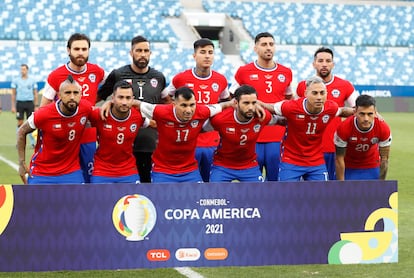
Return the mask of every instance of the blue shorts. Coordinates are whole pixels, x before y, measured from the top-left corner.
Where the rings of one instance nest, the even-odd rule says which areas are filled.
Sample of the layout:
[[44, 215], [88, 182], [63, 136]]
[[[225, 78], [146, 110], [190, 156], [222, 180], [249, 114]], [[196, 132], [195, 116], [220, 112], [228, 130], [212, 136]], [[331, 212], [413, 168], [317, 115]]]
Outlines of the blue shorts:
[[266, 180], [271, 181], [277, 181], [278, 177], [280, 158], [280, 142], [269, 142], [267, 143], [256, 143], [256, 149], [257, 159], [259, 166], [260, 171], [263, 172], [263, 167], [266, 171], [265, 176]]
[[151, 173], [152, 183], [165, 183], [172, 182], [170, 183], [190, 182], [203, 183], [199, 170], [195, 170], [195, 171], [177, 174], [169, 174], [158, 172], [153, 172]]
[[85, 182], [88, 183], [90, 182], [90, 178], [92, 174], [93, 168], [94, 155], [96, 151], [96, 144], [95, 142], [91, 142], [89, 143], [85, 143], [81, 144], [80, 149], [80, 164], [83, 174]]
[[83, 175], [81, 170], [77, 170], [69, 174], [67, 174], [56, 176], [29, 176], [28, 180], [28, 184], [83, 184], [84, 180]]
[[133, 174], [135, 175], [126, 176], [114, 177], [96, 176], [92, 175], [90, 181], [92, 183], [131, 183], [138, 184], [140, 183], [140, 179], [138, 174]]
[[345, 180], [378, 180], [380, 175], [380, 169], [381, 168], [377, 167], [376, 168], [358, 169], [346, 168], [345, 171]]
[[198, 162], [199, 170], [202, 178], [204, 182], [208, 182], [209, 181], [212, 162], [214, 154], [216, 147], [196, 147], [195, 153], [195, 157]]
[[237, 180], [241, 182], [264, 182], [264, 179], [262, 175], [258, 166], [250, 168], [244, 169], [234, 169], [226, 168], [221, 166], [213, 165], [210, 177], [210, 182], [230, 182], [234, 180]]
[[317, 166], [301, 166], [290, 164], [285, 162], [281, 162], [279, 172], [279, 181], [296, 181], [305, 180], [312, 181], [310, 180], [323, 181], [328, 181], [328, 173], [326, 169], [326, 165], [324, 164]]
[[324, 154], [324, 158], [326, 166], [328, 172], [328, 176], [329, 180], [336, 180], [336, 172], [335, 157], [335, 153], [333, 152], [325, 152]]

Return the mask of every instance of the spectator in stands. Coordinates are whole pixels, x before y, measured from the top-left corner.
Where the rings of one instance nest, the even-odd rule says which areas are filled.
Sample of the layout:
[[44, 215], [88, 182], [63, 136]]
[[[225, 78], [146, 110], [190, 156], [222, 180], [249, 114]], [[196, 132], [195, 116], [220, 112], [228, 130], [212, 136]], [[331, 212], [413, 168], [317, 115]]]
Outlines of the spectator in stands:
[[[77, 184], [85, 182], [80, 166], [79, 154], [81, 141], [87, 120], [92, 110], [92, 105], [83, 97], [81, 97], [81, 85], [76, 82], [70, 74], [65, 81], [59, 87], [59, 98], [56, 102], [46, 105], [35, 112], [22, 124], [18, 131], [17, 147], [19, 163], [19, 174], [24, 183], [35, 184]], [[38, 128], [39, 130], [39, 146], [31, 158], [30, 171], [25, 162], [26, 152], [26, 135]], [[26, 177], [26, 173], [30, 173], [27, 182]]]
[[[228, 89], [228, 83], [225, 76], [211, 69], [214, 59], [214, 44], [210, 39], [202, 38], [195, 41], [193, 45], [194, 49], [193, 56], [196, 64], [194, 68], [186, 70], [174, 76], [168, 87], [163, 91], [163, 95], [173, 97], [176, 89], [183, 86], [187, 86], [194, 91], [197, 104], [215, 104], [219, 102], [230, 100], [230, 95]], [[208, 131], [200, 134], [197, 139], [196, 158], [198, 162], [200, 172], [204, 182], [209, 182], [210, 173], [213, 156], [219, 142], [219, 134], [215, 131]]]
[[[321, 77], [324, 81], [327, 88], [327, 99], [334, 101], [341, 107], [345, 106], [354, 107], [356, 98], [358, 97], [358, 93], [354, 89], [353, 85], [348, 81], [335, 76], [332, 72], [335, 65], [334, 62], [334, 56], [333, 52], [330, 48], [322, 47], [316, 50], [314, 55], [313, 66], [316, 72], [316, 76]], [[323, 147], [324, 157], [329, 176], [329, 180], [335, 180], [335, 146], [333, 142], [334, 133], [342, 120], [340, 117], [336, 117], [328, 126], [325, 130], [322, 143]], [[302, 80], [297, 87], [297, 95], [302, 98], [306, 89], [305, 80]]]
[[337, 180], [357, 180], [378, 179], [385, 180], [388, 168], [388, 160], [392, 138], [390, 129], [388, 125], [384, 120], [377, 117], [375, 99], [368, 95], [361, 95], [356, 100], [355, 115], [347, 119], [340, 124], [335, 134], [336, 156], [336, 174]]
[[234, 97], [236, 105], [235, 108], [229, 108], [211, 118], [203, 128], [205, 130], [211, 130], [216, 129], [220, 135], [220, 144], [214, 155], [213, 164], [210, 177], [210, 182], [229, 182], [236, 180], [243, 182], [263, 182], [264, 180], [257, 161], [255, 151], [257, 138], [265, 125], [270, 124], [276, 124], [277, 120], [276, 115], [274, 118], [266, 109], [264, 118], [259, 119], [256, 115], [257, 93], [254, 88], [248, 85], [242, 85], [235, 90]]
[[[67, 63], [57, 68], [50, 73], [47, 79], [41, 101], [41, 106], [43, 106], [50, 103], [56, 99], [60, 84], [66, 79], [69, 74], [82, 86], [82, 98], [86, 99], [91, 105], [95, 104], [98, 87], [105, 77], [104, 69], [97, 65], [88, 62], [91, 43], [89, 38], [86, 34], [74, 33], [69, 37], [67, 44], [67, 52], [70, 59]], [[91, 174], [93, 167], [93, 159], [96, 148], [96, 128], [87, 128], [83, 135], [80, 155], [82, 171], [84, 176], [85, 182], [89, 183]]]
[[[16, 113], [17, 125], [18, 129], [23, 123], [24, 119], [26, 119], [39, 107], [38, 102], [38, 87], [37, 83], [35, 79], [29, 76], [29, 68], [27, 64], [21, 64], [20, 69], [20, 76], [13, 79], [11, 83], [12, 92], [11, 99], [11, 109], [12, 113]], [[29, 132], [29, 139], [33, 149], [35, 145], [35, 140], [32, 134]]]
[[100, 116], [100, 109], [95, 109], [90, 116], [91, 125], [97, 127], [98, 148], [95, 154], [94, 161], [94, 167], [91, 179], [91, 183], [138, 183], [140, 182], [132, 146], [137, 135], [139, 128], [143, 125], [144, 121], [139, 111], [135, 109], [131, 109], [134, 97], [131, 84], [126, 81], [122, 80], [115, 83], [111, 101], [111, 106], [108, 117], [103, 121]]
[[[246, 65], [240, 67], [235, 74], [234, 79], [230, 88], [230, 93], [233, 94], [238, 86], [246, 84], [253, 86], [257, 92], [259, 101], [271, 103], [278, 102], [285, 99], [292, 99], [292, 93], [291, 85], [292, 77], [292, 73], [291, 69], [280, 64], [274, 60], [275, 44], [273, 35], [267, 32], [257, 34], [255, 38], [255, 43], [254, 50], [257, 54], [257, 60]], [[278, 176], [280, 157], [280, 144], [285, 132], [285, 127], [278, 125], [274, 126], [265, 126], [257, 141], [256, 148], [258, 162], [261, 170], [266, 169], [266, 179], [270, 181], [274, 181], [278, 180]]]
[[[115, 83], [121, 80], [128, 81], [132, 86], [135, 99], [155, 104], [160, 103], [166, 103], [170, 102], [169, 97], [161, 99], [161, 92], [166, 86], [166, 78], [162, 73], [149, 66], [151, 53], [150, 42], [145, 38], [141, 36], [137, 36], [132, 39], [130, 53], [132, 60], [131, 64], [113, 70], [108, 76], [105, 82], [98, 91], [98, 100], [106, 100], [107, 97], [112, 94], [113, 88]], [[152, 154], [156, 147], [156, 143], [158, 135], [156, 129], [146, 128], [141, 128], [139, 131], [134, 143], [133, 151], [136, 161], [141, 183], [147, 183], [151, 182], [151, 178]]]
[[346, 107], [338, 107], [337, 103], [327, 99], [327, 93], [324, 81], [319, 77], [315, 76], [306, 80], [305, 98], [278, 102], [272, 105], [264, 104], [265, 108], [275, 114], [286, 117], [287, 123], [287, 135], [282, 144], [282, 151], [279, 175], [279, 181], [319, 180], [328, 180], [328, 175], [325, 164], [322, 149], [322, 142], [323, 132], [331, 121], [337, 116], [347, 117], [353, 114], [353, 109]]

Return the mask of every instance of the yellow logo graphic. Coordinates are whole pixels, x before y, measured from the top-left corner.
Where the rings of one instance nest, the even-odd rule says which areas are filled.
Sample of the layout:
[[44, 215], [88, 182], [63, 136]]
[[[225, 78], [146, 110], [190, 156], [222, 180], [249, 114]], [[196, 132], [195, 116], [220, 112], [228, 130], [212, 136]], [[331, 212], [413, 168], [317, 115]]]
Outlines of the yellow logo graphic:
[[[389, 201], [390, 208], [381, 208], [376, 210], [369, 215], [365, 223], [365, 232], [358, 232], [340, 233], [341, 240], [335, 243], [331, 248], [328, 255], [328, 262], [331, 264], [369, 263], [381, 263], [398, 262], [398, 191], [390, 194]], [[384, 231], [374, 231], [375, 225], [381, 219], [384, 223]]]
[[130, 241], [139, 241], [144, 239], [152, 230], [155, 225], [156, 219], [156, 211], [152, 202], [146, 197], [142, 195], [134, 194], [125, 196], [118, 201], [114, 207], [112, 217], [114, 226], [119, 233], [124, 236]]
[[12, 185], [0, 185], [0, 236], [6, 228], [11, 218], [14, 202], [14, 197], [13, 192]]

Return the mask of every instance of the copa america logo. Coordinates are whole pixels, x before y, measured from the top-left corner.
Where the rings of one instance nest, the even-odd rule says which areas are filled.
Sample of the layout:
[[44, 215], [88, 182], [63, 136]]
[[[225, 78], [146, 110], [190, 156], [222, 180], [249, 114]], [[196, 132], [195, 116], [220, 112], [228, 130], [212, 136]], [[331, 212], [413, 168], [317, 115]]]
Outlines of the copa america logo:
[[144, 240], [147, 235], [151, 232], [155, 225], [156, 221], [156, 210], [152, 202], [146, 197], [142, 195], [135, 194], [131, 195], [127, 195], [123, 197], [115, 204], [112, 215], [113, 223], [117, 231], [129, 241], [139, 241]]

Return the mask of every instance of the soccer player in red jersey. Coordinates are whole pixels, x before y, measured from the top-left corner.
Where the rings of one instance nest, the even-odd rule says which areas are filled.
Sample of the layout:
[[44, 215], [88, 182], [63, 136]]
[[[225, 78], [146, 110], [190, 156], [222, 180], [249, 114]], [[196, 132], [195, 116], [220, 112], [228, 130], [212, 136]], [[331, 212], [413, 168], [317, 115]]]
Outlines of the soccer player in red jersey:
[[[92, 110], [92, 105], [86, 100], [81, 97], [81, 86], [70, 76], [60, 85], [59, 92], [59, 98], [55, 103], [51, 103], [41, 108], [32, 114], [18, 130], [18, 137], [17, 144], [19, 163], [19, 173], [24, 183], [35, 184], [57, 184], [74, 183], [78, 184], [84, 182], [83, 174], [80, 168], [79, 155], [81, 138], [85, 129], [87, 120]], [[39, 128], [39, 137], [35, 152], [32, 157], [30, 165], [30, 172], [25, 162], [26, 134], [35, 130]], [[25, 176], [29, 172], [29, 177], [27, 182]]]
[[334, 117], [339, 116], [347, 117], [353, 114], [353, 108], [340, 107], [334, 102], [326, 99], [327, 92], [324, 82], [320, 77], [315, 76], [306, 80], [306, 86], [305, 97], [294, 100], [284, 101], [278, 102], [273, 105], [264, 104], [265, 108], [278, 115], [286, 117], [287, 123], [287, 135], [282, 144], [281, 161], [280, 165], [279, 178], [280, 181], [319, 180], [328, 180], [328, 176], [324, 160], [322, 149], [322, 141], [323, 133], [329, 123]]
[[[163, 95], [167, 95], [173, 96], [176, 88], [185, 86], [190, 88], [194, 91], [197, 104], [215, 104], [219, 102], [230, 100], [230, 95], [228, 89], [228, 83], [225, 76], [211, 69], [214, 59], [214, 44], [210, 39], [204, 38], [194, 41], [194, 51], [193, 56], [195, 60], [196, 64], [194, 68], [186, 70], [174, 76], [168, 87], [163, 91]], [[202, 132], [198, 137], [197, 142], [197, 146], [195, 155], [199, 165], [199, 169], [204, 182], [208, 182], [210, 173], [213, 155], [219, 142], [219, 136], [216, 131]]]
[[[358, 95], [353, 86], [349, 81], [340, 78], [332, 73], [334, 66], [334, 56], [333, 52], [330, 48], [322, 47], [316, 50], [314, 55], [313, 66], [316, 72], [316, 75], [323, 79], [327, 88], [327, 99], [334, 101], [341, 107], [346, 106], [351, 107], [355, 107], [355, 101]], [[329, 180], [335, 180], [335, 146], [333, 142], [334, 134], [342, 120], [340, 117], [336, 117], [328, 126], [325, 131], [322, 142], [325, 161], [329, 176]], [[297, 87], [296, 92], [299, 97], [303, 97], [306, 89], [305, 80], [299, 82]]]
[[336, 156], [336, 176], [338, 180], [356, 180], [379, 179], [385, 180], [388, 168], [388, 160], [392, 138], [390, 129], [388, 125], [384, 120], [377, 117], [375, 99], [368, 95], [361, 95], [356, 100], [356, 111], [354, 116], [348, 118], [340, 124], [335, 134]]
[[256, 115], [257, 93], [254, 88], [248, 85], [243, 85], [236, 89], [234, 96], [236, 103], [236, 107], [226, 109], [212, 118], [204, 128], [206, 130], [214, 129], [218, 131], [220, 135], [220, 143], [214, 156], [212, 169], [210, 177], [210, 182], [217, 182], [221, 181], [228, 182], [235, 180], [242, 182], [263, 182], [264, 180], [257, 162], [255, 148], [257, 140], [264, 126], [268, 124], [275, 124], [277, 120], [276, 116], [273, 117], [266, 109], [264, 119], [259, 119]]
[[[233, 94], [236, 88], [245, 84], [254, 87], [258, 94], [258, 99], [263, 102], [269, 103], [273, 103], [281, 101], [285, 99], [291, 99], [293, 96], [291, 88], [292, 74], [291, 69], [274, 61], [275, 44], [273, 35], [267, 32], [263, 32], [258, 34], [255, 38], [255, 45], [254, 49], [257, 54], [257, 60], [241, 67], [237, 70], [230, 88], [230, 93]], [[278, 125], [273, 126], [265, 126], [257, 141], [256, 147], [257, 157], [260, 169], [266, 168], [266, 179], [270, 181], [274, 181], [278, 180], [278, 176], [280, 157], [280, 145], [285, 133], [285, 127]]]
[[120, 81], [116, 82], [113, 90], [112, 101], [112, 105], [108, 116], [106, 120], [101, 119], [99, 109], [95, 109], [90, 116], [91, 125], [97, 128], [98, 148], [94, 157], [94, 166], [91, 179], [91, 183], [139, 183], [140, 181], [133, 151], [133, 145], [140, 127], [143, 126], [144, 121], [139, 111], [135, 109], [131, 109], [134, 97], [131, 84], [126, 81]]
[[[98, 85], [105, 79], [105, 72], [100, 66], [88, 62], [90, 47], [91, 43], [89, 37], [84, 34], [74, 33], [69, 37], [67, 44], [67, 52], [70, 59], [66, 64], [57, 68], [49, 74], [44, 90], [40, 106], [43, 106], [52, 102], [56, 99], [60, 84], [66, 79], [69, 74], [82, 86], [82, 98], [89, 101], [94, 106], [97, 98]], [[96, 150], [96, 130], [93, 128], [87, 128], [82, 139], [82, 143], [80, 155], [81, 163], [81, 167], [83, 171], [85, 182], [89, 182], [93, 166], [93, 157]]]

